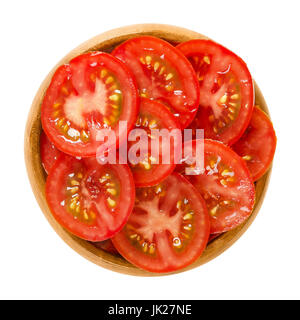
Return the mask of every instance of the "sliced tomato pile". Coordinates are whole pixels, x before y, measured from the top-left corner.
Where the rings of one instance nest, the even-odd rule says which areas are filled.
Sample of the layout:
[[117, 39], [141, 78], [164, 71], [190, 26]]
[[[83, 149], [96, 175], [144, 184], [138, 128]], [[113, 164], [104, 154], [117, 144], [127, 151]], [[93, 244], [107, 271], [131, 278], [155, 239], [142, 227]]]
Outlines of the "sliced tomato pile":
[[[169, 131], [176, 130], [180, 132], [180, 128], [171, 112], [166, 109], [161, 103], [148, 99], [142, 97], [140, 105], [140, 112], [135, 125], [135, 129], [144, 129], [147, 134], [148, 145], [145, 150], [141, 145], [142, 154], [139, 154], [140, 162], [129, 161], [133, 174], [136, 186], [140, 187], [156, 185], [172, 172], [176, 166], [174, 158], [176, 154], [176, 140], [171, 140], [170, 152], [167, 154], [171, 156], [165, 164], [163, 162], [163, 155], [165, 150], [164, 141], [157, 136], [154, 136], [150, 130], [154, 131], [165, 129]], [[155, 139], [158, 144], [157, 156], [153, 156], [154, 152], [153, 148], [151, 148], [151, 143], [155, 143]], [[131, 135], [131, 139], [135, 141], [136, 139], [137, 132], [133, 132]], [[132, 147], [134, 143], [138, 148], [137, 142], [130, 142], [128, 146]], [[131, 153], [129, 153], [127, 157], [131, 158]], [[134, 148], [132, 149], [133, 155], [135, 155]]]
[[[252, 213], [255, 197], [255, 188], [248, 169], [245, 162], [233, 151], [221, 142], [210, 140], [204, 140], [204, 165], [203, 170], [192, 164], [189, 167], [195, 172], [186, 176], [201, 194], [205, 201], [210, 215], [211, 223], [211, 234], [228, 231], [240, 224]], [[190, 148], [190, 155], [195, 155], [195, 150], [196, 140], [188, 142], [186, 148]], [[184, 165], [179, 170], [186, 173]]]
[[[68, 64], [58, 68], [53, 77], [44, 99], [42, 107], [42, 124], [45, 131], [50, 140], [62, 151], [71, 155], [86, 157], [91, 156], [96, 156], [97, 148], [104, 142], [98, 141], [97, 136], [98, 129], [115, 130], [117, 142], [126, 139], [128, 132], [134, 125], [138, 110], [137, 91], [134, 78], [125, 66], [117, 59], [108, 54], [100, 52], [94, 52], [82, 55], [75, 58]], [[127, 132], [119, 132], [119, 121], [127, 121]]]
[[129, 261], [137, 266], [153, 272], [168, 272], [183, 268], [197, 259], [205, 249], [209, 235], [209, 220], [205, 203], [200, 195], [190, 183], [185, 178], [175, 172], [155, 187], [137, 189], [136, 200], [135, 206], [128, 222], [121, 232], [116, 235], [113, 239], [113, 243], [119, 252]]
[[[45, 193], [49, 208], [57, 222], [70, 233], [93, 244], [96, 250], [103, 250], [114, 255], [119, 254], [134, 265], [147, 271], [158, 273], [172, 272], [186, 267], [200, 258], [205, 249], [216, 237], [239, 226], [251, 215], [255, 202], [255, 181], [264, 175], [272, 162], [276, 145], [276, 136], [271, 122], [266, 114], [254, 105], [254, 90], [252, 78], [244, 61], [229, 50], [210, 40], [193, 40], [178, 44], [172, 44], [155, 37], [143, 36], [129, 39], [114, 49], [111, 54], [100, 52], [89, 52], [76, 57], [56, 70], [44, 97], [41, 110], [42, 133], [40, 139], [41, 162], [47, 174]], [[184, 128], [192, 129], [192, 138], [184, 135]], [[199, 138], [198, 129], [204, 129], [204, 140]]]
[[116, 57], [125, 62], [134, 74], [137, 80], [140, 96], [158, 100], [165, 104], [179, 121], [183, 130], [193, 119], [199, 106], [199, 87], [195, 72], [190, 64], [180, 51], [175, 49], [172, 45], [165, 41], [154, 37], [146, 36], [135, 38], [126, 41], [116, 48], [112, 53]]
[[269, 118], [262, 110], [255, 106], [250, 123], [248, 127], [241, 138], [237, 143], [233, 145], [233, 150], [243, 158], [246, 162], [254, 181], [258, 180], [259, 178], [263, 176], [268, 169], [273, 159], [276, 147], [276, 137], [274, 129], [272, 124]]
[[96, 159], [82, 160], [78, 160], [67, 155], [62, 155], [57, 161], [51, 171], [47, 179], [46, 188], [46, 196], [48, 204], [55, 218], [64, 228], [83, 239], [91, 241], [101, 241], [110, 238], [120, 230], [126, 222], [133, 208], [135, 188], [131, 172], [127, 165], [100, 165]]
[[191, 40], [178, 45], [177, 47], [189, 60], [195, 69], [200, 86], [200, 107], [195, 119], [191, 126], [192, 129], [203, 128], [206, 139], [207, 138], [218, 140], [230, 145], [237, 141], [243, 133], [247, 126], [251, 117], [254, 101], [254, 93], [252, 77], [245, 63], [236, 55], [232, 52], [218, 44], [209, 40]]

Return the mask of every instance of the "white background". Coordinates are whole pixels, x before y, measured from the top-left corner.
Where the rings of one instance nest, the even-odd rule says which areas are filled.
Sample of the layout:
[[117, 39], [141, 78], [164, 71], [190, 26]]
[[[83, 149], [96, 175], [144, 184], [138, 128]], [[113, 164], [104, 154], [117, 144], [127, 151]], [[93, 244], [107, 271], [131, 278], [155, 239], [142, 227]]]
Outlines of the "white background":
[[[191, 299], [300, 298], [300, 235], [300, 176], [299, 171], [300, 87], [299, 1], [217, 1], [135, 0], [91, 1], [87, 0], [75, 1], [1, 1], [0, 8], [0, 107], [1, 153], [0, 168], [0, 298], [16, 298], [151, 299]], [[52, 67], [67, 53], [85, 40], [110, 29], [131, 24], [148, 22], [165, 23], [185, 27], [202, 33], [221, 43], [238, 54], [246, 61], [253, 76], [258, 83], [268, 103], [278, 138], [278, 144], [270, 186], [260, 213], [251, 227], [236, 244], [216, 259], [197, 269], [176, 276], [152, 278], [139, 278], [118, 274], [101, 268], [84, 259], [67, 246], [54, 232], [44, 217], [35, 200], [29, 184], [23, 158], [23, 138], [26, 119], [32, 100], [42, 81]]]

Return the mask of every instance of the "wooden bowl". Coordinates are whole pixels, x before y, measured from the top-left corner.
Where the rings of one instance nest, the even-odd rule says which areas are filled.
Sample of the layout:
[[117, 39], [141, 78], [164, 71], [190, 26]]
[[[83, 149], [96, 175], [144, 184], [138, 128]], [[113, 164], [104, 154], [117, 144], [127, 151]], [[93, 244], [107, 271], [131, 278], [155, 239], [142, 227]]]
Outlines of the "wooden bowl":
[[[150, 35], [158, 37], [173, 43], [181, 42], [193, 39], [206, 39], [208, 38], [196, 32], [182, 28], [173, 26], [157, 24], [140, 24], [119, 28], [106, 32], [95, 37], [82, 44], [73, 50], [62, 59], [51, 71], [41, 85], [34, 99], [29, 114], [25, 134], [25, 158], [28, 174], [34, 194], [44, 214], [54, 229], [67, 244], [81, 255], [96, 264], [105, 268], [121, 273], [138, 276], [153, 276], [157, 275], [137, 268], [125, 260], [121, 257], [110, 254], [79, 238], [71, 234], [58, 224], [52, 215], [48, 207], [45, 197], [45, 186], [46, 176], [41, 164], [39, 144], [41, 129], [40, 109], [44, 94], [50, 82], [52, 75], [58, 66], [69, 61], [74, 57], [88, 51], [97, 50], [110, 52], [115, 46], [130, 38], [142, 35]], [[219, 255], [231, 246], [234, 242], [238, 240], [251, 224], [258, 213], [264, 198], [270, 177], [271, 169], [256, 183], [256, 203], [252, 214], [243, 224], [231, 231], [224, 233], [209, 243], [206, 249], [202, 255], [195, 263], [184, 269], [174, 272], [175, 273], [186, 271], [199, 266], [211, 260]], [[256, 102], [265, 112], [269, 114], [264, 98], [256, 83], [255, 84], [255, 90]]]

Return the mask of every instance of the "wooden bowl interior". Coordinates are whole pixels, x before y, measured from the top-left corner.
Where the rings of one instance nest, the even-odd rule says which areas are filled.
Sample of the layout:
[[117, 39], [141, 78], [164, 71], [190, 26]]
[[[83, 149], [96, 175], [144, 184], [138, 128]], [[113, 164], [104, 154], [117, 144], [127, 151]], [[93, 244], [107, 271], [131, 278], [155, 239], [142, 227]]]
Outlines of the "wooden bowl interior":
[[[89, 40], [73, 50], [60, 61], [47, 76], [41, 85], [35, 97], [30, 110], [25, 131], [25, 159], [29, 178], [35, 196], [44, 214], [53, 228], [66, 243], [81, 255], [96, 264], [103, 267], [118, 272], [138, 276], [157, 276], [155, 274], [139, 269], [134, 266], [121, 257], [113, 255], [95, 247], [94, 245], [71, 234], [59, 225], [53, 217], [48, 207], [45, 197], [45, 187], [46, 175], [41, 164], [39, 142], [41, 130], [40, 111], [41, 105], [45, 91], [50, 83], [52, 75], [56, 68], [60, 65], [67, 62], [74, 57], [85, 52], [90, 51], [97, 50], [109, 52], [116, 46], [122, 42], [132, 37], [143, 35], [152, 35], [163, 39], [172, 43], [177, 43], [193, 39], [202, 38], [208, 38], [198, 33], [182, 28], [166, 25], [148, 24], [125, 27], [109, 31]], [[209, 243], [206, 249], [200, 258], [194, 263], [188, 267], [173, 273], [182, 272], [199, 266], [211, 260], [219, 255], [232, 245], [247, 229], [251, 224], [257, 215], [265, 195], [271, 171], [271, 168], [260, 180], [256, 182], [256, 203], [252, 214], [243, 224], [231, 231], [224, 233]], [[263, 96], [255, 82], [255, 90], [256, 102], [268, 115], [269, 112]]]

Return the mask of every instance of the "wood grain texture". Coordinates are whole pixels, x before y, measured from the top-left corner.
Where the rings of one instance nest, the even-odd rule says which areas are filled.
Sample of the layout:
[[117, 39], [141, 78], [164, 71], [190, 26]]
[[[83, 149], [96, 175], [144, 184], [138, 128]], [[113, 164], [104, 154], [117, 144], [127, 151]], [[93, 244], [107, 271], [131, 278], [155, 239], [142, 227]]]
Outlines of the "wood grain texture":
[[[152, 35], [166, 40], [170, 42], [180, 42], [195, 39], [206, 39], [208, 38], [196, 32], [182, 28], [173, 26], [157, 24], [142, 24], [124, 27], [112, 30], [99, 35], [85, 42], [73, 50], [60, 61], [58, 63], [47, 76], [41, 85], [33, 101], [28, 117], [25, 133], [25, 160], [30, 182], [35, 196], [43, 213], [53, 228], [62, 239], [79, 254], [96, 264], [102, 267], [118, 272], [130, 275], [139, 276], [159, 276], [157, 275], [137, 268], [118, 256], [113, 255], [97, 248], [87, 241], [82, 240], [71, 234], [59, 225], [53, 217], [48, 207], [45, 197], [45, 186], [46, 176], [41, 164], [39, 144], [41, 129], [40, 113], [41, 103], [45, 92], [51, 80], [52, 75], [58, 66], [69, 61], [74, 57], [87, 51], [99, 50], [109, 52], [117, 45], [130, 38], [142, 35]], [[177, 273], [189, 270], [204, 264], [218, 256], [239, 239], [252, 223], [258, 213], [263, 201], [270, 177], [271, 169], [256, 183], [256, 203], [252, 214], [244, 223], [235, 229], [221, 235], [208, 244], [207, 248], [199, 259], [187, 268], [169, 274]], [[263, 96], [255, 82], [255, 90], [256, 102], [268, 115], [269, 112]]]

